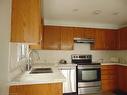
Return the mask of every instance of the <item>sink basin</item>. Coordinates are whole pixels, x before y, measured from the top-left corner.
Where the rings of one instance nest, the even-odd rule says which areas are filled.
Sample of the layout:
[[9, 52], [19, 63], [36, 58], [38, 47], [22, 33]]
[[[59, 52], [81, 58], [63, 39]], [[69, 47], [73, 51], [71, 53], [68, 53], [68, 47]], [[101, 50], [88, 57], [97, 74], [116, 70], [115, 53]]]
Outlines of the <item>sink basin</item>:
[[51, 68], [34, 68], [36, 69], [31, 69], [33, 70], [29, 73], [32, 74], [45, 73], [52, 73], [53, 72]]

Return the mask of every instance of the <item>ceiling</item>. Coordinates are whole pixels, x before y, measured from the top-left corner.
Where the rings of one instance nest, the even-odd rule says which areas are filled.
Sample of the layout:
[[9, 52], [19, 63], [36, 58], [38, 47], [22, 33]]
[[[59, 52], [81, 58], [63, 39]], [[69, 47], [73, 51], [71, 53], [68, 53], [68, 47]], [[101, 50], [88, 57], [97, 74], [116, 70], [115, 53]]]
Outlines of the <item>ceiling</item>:
[[111, 28], [116, 29], [127, 25], [127, 0], [43, 0], [43, 7], [44, 23], [47, 25], [60, 25], [73, 26], [86, 27], [103, 28]]

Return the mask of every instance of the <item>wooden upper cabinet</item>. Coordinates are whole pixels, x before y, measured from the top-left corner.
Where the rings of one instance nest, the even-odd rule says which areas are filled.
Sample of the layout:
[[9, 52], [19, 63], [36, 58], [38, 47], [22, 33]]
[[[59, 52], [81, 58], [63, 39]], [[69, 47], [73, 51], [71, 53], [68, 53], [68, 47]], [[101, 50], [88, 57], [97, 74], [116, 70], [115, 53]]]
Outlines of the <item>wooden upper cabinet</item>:
[[77, 38], [84, 38], [84, 35], [83, 28], [75, 27], [74, 28], [73, 32], [74, 30], [73, 34], [74, 32], [74, 36], [72, 37]]
[[55, 50], [59, 50], [60, 49], [61, 41], [61, 36], [60, 27], [54, 26], [45, 26], [44, 29], [44, 47], [42, 48], [46, 49]]
[[118, 48], [121, 50], [127, 50], [127, 27], [125, 28], [119, 29], [118, 32], [118, 44], [119, 42]]
[[117, 44], [116, 46], [117, 42], [117, 32], [115, 30], [109, 29], [96, 29], [95, 33], [96, 31], [95, 36], [95, 42], [92, 48], [92, 49], [99, 50], [116, 50], [117, 48]]
[[72, 50], [73, 48], [74, 43], [73, 38], [73, 34], [74, 28], [68, 27], [61, 27], [60, 31], [61, 29], [61, 49], [64, 50]]
[[40, 42], [38, 44], [34, 45], [30, 45], [29, 48], [33, 50], [39, 50], [43, 49], [43, 39], [44, 33], [43, 35], [44, 28], [43, 24], [44, 25], [43, 17], [41, 21], [40, 32]]
[[83, 36], [84, 38], [95, 39], [95, 32], [96, 34], [95, 30], [97, 29], [92, 28], [94, 29], [90, 28], [86, 28], [86, 30], [84, 27], [83, 32]]
[[28, 43], [39, 43], [40, 41], [40, 34], [41, 18], [41, 5], [40, 0], [12, 0], [12, 16], [11, 31], [11, 42], [15, 42]]
[[96, 31], [95, 36], [95, 42], [93, 46], [92, 45], [92, 49], [98, 50], [102, 50], [105, 49], [105, 36], [104, 38], [105, 33], [104, 29], [96, 29], [95, 33]]
[[41, 50], [42, 48], [41, 42], [35, 45], [29, 45], [29, 48], [33, 50]]
[[95, 29], [89, 28], [81, 28], [77, 27], [75, 28], [74, 29], [74, 38], [90, 38], [94, 39], [95, 37]]
[[116, 46], [117, 42], [117, 32], [114, 30], [108, 29], [106, 30], [105, 31], [105, 49], [108, 50], [116, 50], [117, 48], [117, 44]]

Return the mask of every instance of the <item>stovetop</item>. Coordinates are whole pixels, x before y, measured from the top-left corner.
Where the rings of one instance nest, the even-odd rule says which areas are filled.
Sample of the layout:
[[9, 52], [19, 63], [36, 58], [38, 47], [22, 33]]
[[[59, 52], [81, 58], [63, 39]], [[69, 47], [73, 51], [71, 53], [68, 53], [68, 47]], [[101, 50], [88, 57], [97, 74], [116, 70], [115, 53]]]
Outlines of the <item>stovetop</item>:
[[71, 60], [73, 64], [82, 65], [100, 65], [100, 63], [93, 63], [92, 60], [92, 55], [88, 54], [87, 55], [83, 54], [72, 54], [71, 56]]

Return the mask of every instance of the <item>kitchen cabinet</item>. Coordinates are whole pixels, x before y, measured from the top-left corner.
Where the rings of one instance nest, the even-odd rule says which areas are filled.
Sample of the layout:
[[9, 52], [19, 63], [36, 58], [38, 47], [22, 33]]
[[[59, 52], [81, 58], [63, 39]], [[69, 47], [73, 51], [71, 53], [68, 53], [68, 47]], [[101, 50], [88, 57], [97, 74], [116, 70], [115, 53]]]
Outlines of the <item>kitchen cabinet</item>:
[[127, 94], [127, 67], [125, 66], [119, 66], [118, 69], [118, 89], [123, 92], [126, 92]]
[[117, 34], [116, 30], [108, 29], [104, 29], [90, 28], [76, 28], [74, 32], [74, 38], [86, 38], [95, 39], [95, 43], [93, 44], [91, 44], [91, 49], [96, 50], [116, 50], [117, 48]]
[[119, 29], [118, 32], [118, 49], [123, 50], [127, 50], [127, 35], [126, 37], [127, 33], [127, 27], [125, 28]]
[[76, 38], [84, 38], [84, 28], [76, 27], [74, 27], [74, 31], [73, 34], [74, 32], [73, 37]]
[[26, 85], [22, 85], [10, 86], [9, 91], [9, 95], [63, 95], [62, 92], [63, 94], [62, 89], [62, 83], [53, 83], [49, 84], [38, 84]]
[[44, 29], [44, 25], [43, 27], [44, 23], [44, 21], [42, 17], [41, 21], [40, 32], [40, 42], [38, 44], [34, 45], [29, 45], [29, 48], [33, 50], [41, 50], [43, 47], [43, 41], [44, 31], [43, 33]]
[[92, 47], [93, 50], [116, 50], [117, 48], [117, 44], [116, 46], [117, 42], [116, 40], [117, 38], [117, 32], [115, 30], [107, 29], [96, 29], [95, 32], [96, 32], [95, 35], [95, 42]]
[[55, 26], [44, 26], [43, 37], [42, 43], [38, 45], [30, 47], [32, 49], [38, 49], [53, 50], [72, 50], [73, 48], [73, 43], [74, 45], [73, 40], [73, 32], [74, 28], [69, 27]]
[[73, 48], [74, 43], [73, 38], [73, 33], [74, 29], [70, 27], [62, 27], [60, 28], [61, 34], [61, 49], [64, 50], [72, 50]]
[[95, 32], [96, 32], [95, 35], [95, 43], [93, 44], [92, 49], [97, 50], [101, 50], [105, 49], [105, 39], [104, 35], [105, 37], [105, 33], [104, 29], [96, 29]]
[[105, 48], [108, 50], [116, 50], [117, 48], [117, 44], [116, 46], [117, 42], [116, 43], [117, 39], [117, 32], [114, 30], [106, 30], [108, 31], [104, 31], [106, 32], [105, 35]]
[[116, 74], [117, 70], [117, 66], [113, 65], [104, 65], [102, 66], [101, 67], [101, 78], [102, 88], [102, 92], [112, 92], [116, 90], [117, 88], [117, 72]]
[[83, 34], [84, 38], [92, 39], [95, 39], [95, 32], [96, 34], [95, 30], [97, 29], [91, 28], [84, 28], [83, 31], [84, 29], [83, 33], [84, 31], [84, 36]]
[[115, 30], [109, 29], [104, 29], [88, 28], [72, 27], [55, 26], [50, 26], [46, 25], [48, 26], [44, 26], [44, 32], [42, 32], [42, 39], [43, 37], [41, 45], [38, 45], [31, 48], [34, 49], [39, 49], [56, 50], [72, 50], [73, 48], [74, 43], [73, 40], [75, 38], [86, 38], [95, 39], [95, 43], [91, 44], [91, 49], [94, 50], [116, 50], [117, 48], [117, 32]]
[[42, 43], [43, 45], [42, 40], [41, 42], [35, 45], [30, 45], [29, 48], [33, 50], [41, 50], [43, 48]]
[[83, 28], [75, 27], [74, 30], [74, 38], [89, 38], [94, 39], [95, 37], [95, 29], [89, 28]]
[[11, 28], [11, 42], [30, 43], [39, 43], [40, 41], [40, 35], [41, 29], [40, 31], [41, 23], [41, 4], [40, 0], [12, 0], [12, 13]]
[[[60, 27], [54, 26], [45, 26], [44, 29], [44, 48], [42, 49], [56, 50], [60, 50], [61, 48], [61, 34]], [[64, 38], [64, 40], [65, 40], [65, 39]], [[66, 43], [67, 43], [67, 42], [66, 41]]]

